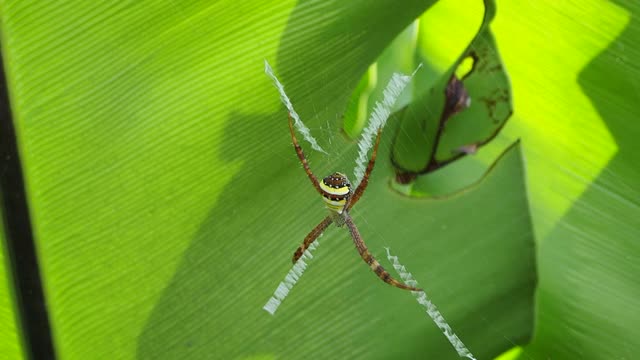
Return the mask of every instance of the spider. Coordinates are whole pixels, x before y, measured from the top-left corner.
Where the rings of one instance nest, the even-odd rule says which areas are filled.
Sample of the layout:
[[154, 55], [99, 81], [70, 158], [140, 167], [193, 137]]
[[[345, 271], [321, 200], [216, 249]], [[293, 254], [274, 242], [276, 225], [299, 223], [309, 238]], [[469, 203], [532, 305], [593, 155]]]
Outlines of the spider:
[[289, 127], [294, 147], [298, 157], [315, 190], [321, 195], [330, 214], [322, 220], [305, 238], [303, 242], [295, 252], [292, 260], [295, 264], [305, 251], [324, 231], [332, 223], [339, 227], [347, 226], [356, 248], [363, 259], [380, 279], [388, 284], [398, 288], [414, 291], [423, 291], [420, 289], [406, 285], [393, 278], [370, 253], [349, 213], [350, 209], [357, 203], [367, 187], [369, 177], [374, 167], [381, 135], [381, 129], [378, 130], [376, 139], [372, 154], [361, 182], [353, 192], [350, 183], [345, 174], [338, 172], [330, 174], [319, 182], [311, 170], [303, 151], [295, 135], [291, 114], [289, 112]]

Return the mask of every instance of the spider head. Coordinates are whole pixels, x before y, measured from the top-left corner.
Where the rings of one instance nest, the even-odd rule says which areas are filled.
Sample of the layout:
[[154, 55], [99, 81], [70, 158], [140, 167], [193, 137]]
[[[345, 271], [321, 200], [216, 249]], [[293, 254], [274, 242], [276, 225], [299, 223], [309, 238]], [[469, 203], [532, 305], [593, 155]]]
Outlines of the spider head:
[[328, 209], [341, 214], [346, 206], [351, 194], [351, 185], [346, 175], [336, 172], [324, 178], [320, 183], [320, 187], [322, 190], [323, 199]]

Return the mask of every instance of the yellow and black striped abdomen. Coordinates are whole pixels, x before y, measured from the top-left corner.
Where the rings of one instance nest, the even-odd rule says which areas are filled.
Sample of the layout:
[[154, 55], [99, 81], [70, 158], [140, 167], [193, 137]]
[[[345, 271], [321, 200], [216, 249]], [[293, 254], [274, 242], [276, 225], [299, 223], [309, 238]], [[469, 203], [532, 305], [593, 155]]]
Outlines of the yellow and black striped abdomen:
[[323, 193], [323, 199], [327, 207], [331, 210], [341, 214], [344, 209], [351, 194], [350, 184], [348, 179], [344, 174], [336, 172], [324, 178], [320, 183], [320, 187]]

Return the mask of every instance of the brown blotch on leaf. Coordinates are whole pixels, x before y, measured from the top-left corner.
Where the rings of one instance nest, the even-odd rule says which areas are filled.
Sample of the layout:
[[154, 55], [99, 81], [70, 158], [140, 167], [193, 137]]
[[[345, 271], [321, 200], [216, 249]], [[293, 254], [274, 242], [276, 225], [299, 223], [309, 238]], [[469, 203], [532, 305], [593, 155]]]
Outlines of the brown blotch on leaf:
[[462, 81], [460, 81], [454, 74], [451, 78], [445, 90], [445, 106], [443, 116], [444, 123], [452, 116], [469, 107], [471, 103], [471, 99]]
[[404, 172], [396, 172], [395, 177], [395, 181], [400, 184], [408, 184], [412, 182], [418, 175], [417, 173], [412, 172], [408, 172], [402, 171]]
[[508, 103], [509, 99], [509, 93], [507, 89], [497, 89], [488, 97], [480, 97], [479, 100], [485, 104], [488, 112], [489, 117], [493, 120], [493, 123], [500, 123], [501, 119], [497, 118], [496, 110], [499, 103]]

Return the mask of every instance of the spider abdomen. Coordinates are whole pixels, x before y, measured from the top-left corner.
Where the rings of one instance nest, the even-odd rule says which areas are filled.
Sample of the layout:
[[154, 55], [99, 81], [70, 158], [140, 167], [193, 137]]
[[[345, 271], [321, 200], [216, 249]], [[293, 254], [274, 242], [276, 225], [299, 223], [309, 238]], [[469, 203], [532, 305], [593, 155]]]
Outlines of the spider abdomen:
[[328, 209], [341, 214], [346, 206], [351, 194], [351, 185], [346, 175], [336, 172], [324, 178], [319, 184], [322, 191], [323, 199]]

